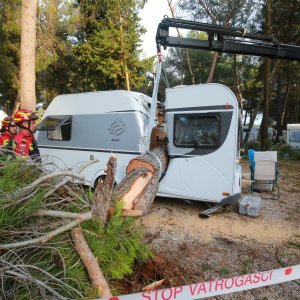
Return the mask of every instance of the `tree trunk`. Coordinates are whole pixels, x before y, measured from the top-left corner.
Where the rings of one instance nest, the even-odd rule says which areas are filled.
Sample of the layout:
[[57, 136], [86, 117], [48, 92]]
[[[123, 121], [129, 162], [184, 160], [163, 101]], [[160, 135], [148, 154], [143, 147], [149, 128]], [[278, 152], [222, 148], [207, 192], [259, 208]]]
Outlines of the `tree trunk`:
[[16, 100], [13, 107], [11, 114], [11, 116], [15, 116], [13, 115], [19, 110], [21, 103], [17, 100]]
[[[243, 125], [245, 126], [247, 121], [248, 114], [251, 106], [252, 101], [251, 98], [252, 100], [251, 96], [250, 96], [247, 102], [247, 106], [245, 112], [245, 116], [243, 121]], [[251, 117], [251, 112], [250, 114], [250, 119]]]
[[217, 52], [215, 52], [213, 58], [212, 64], [211, 66], [209, 75], [207, 79], [206, 83], [211, 83], [213, 78], [214, 73], [217, 63], [219, 55], [219, 53]]
[[[265, 70], [264, 83], [264, 101], [263, 116], [261, 129], [261, 146], [262, 150], [266, 150], [266, 143], [268, 136], [269, 111], [269, 106], [271, 95], [271, 83], [270, 85], [271, 77], [271, 61], [269, 58], [265, 58], [265, 67], [264, 72]], [[266, 5], [266, 27], [265, 31], [266, 35], [270, 35], [271, 33], [271, 22], [272, 4], [272, 0], [267, 0]]]
[[121, 6], [120, 2], [118, 2], [119, 12], [120, 30], [121, 38], [120, 36], [121, 44], [121, 50], [122, 56], [121, 61], [124, 61], [124, 71], [126, 86], [127, 91], [130, 91], [130, 82], [128, 68], [126, 59], [125, 55], [124, 46], [124, 39], [123, 24], [122, 26], [123, 20], [121, 12]]
[[237, 69], [236, 54], [234, 54], [233, 59], [233, 71], [234, 83], [235, 93], [237, 97], [238, 101], [240, 104], [240, 108], [243, 113], [243, 97], [239, 86], [239, 82], [238, 78]]
[[246, 134], [244, 139], [244, 143], [247, 143], [248, 140], [250, 135], [251, 130], [254, 124], [254, 122], [256, 118], [257, 114], [260, 109], [262, 103], [262, 99], [259, 99], [254, 111], [251, 115], [250, 120]]
[[20, 75], [20, 97], [21, 107], [34, 111], [36, 110], [36, 102], [35, 83], [36, 79], [35, 72], [35, 58], [36, 36], [36, 24], [37, 12], [38, 0], [22, 0], [22, 23], [21, 40]]
[[146, 214], [154, 200], [159, 186], [159, 181], [162, 174], [166, 171], [168, 162], [167, 148], [166, 144], [163, 144], [149, 152], [144, 154], [130, 161], [126, 171], [127, 176], [115, 187], [113, 198], [120, 202], [123, 201], [124, 205], [124, 209], [135, 210], [139, 210]]
[[286, 85], [286, 89], [283, 101], [282, 106], [278, 127], [280, 130], [277, 131], [276, 141], [279, 141], [279, 135], [282, 135], [282, 129], [284, 124], [284, 120], [286, 115], [286, 110], [289, 97], [290, 87], [290, 81], [288, 80]]

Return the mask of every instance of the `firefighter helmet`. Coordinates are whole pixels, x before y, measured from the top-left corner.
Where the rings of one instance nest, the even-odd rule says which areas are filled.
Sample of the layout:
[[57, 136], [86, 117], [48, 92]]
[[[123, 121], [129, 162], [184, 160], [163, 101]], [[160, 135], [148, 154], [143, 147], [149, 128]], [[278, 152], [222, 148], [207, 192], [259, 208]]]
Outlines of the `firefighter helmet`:
[[2, 121], [2, 127], [16, 126], [16, 122], [13, 120], [15, 119], [9, 116], [5, 117]]
[[22, 109], [15, 113], [14, 117], [14, 121], [17, 123], [21, 123], [25, 121], [37, 120], [38, 118], [36, 114], [36, 113], [26, 109]]

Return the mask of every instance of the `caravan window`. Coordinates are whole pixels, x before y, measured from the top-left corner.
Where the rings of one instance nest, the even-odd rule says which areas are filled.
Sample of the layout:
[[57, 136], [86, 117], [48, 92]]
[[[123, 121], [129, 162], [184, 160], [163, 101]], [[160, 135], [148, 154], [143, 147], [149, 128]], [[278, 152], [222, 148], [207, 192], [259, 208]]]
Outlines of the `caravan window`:
[[47, 131], [47, 136], [49, 140], [69, 141], [71, 139], [72, 117], [70, 116], [48, 116], [40, 123], [37, 129], [38, 130], [43, 131]]
[[220, 134], [220, 118], [218, 114], [209, 115], [205, 114], [191, 114], [187, 115], [174, 115], [174, 145], [178, 147], [203, 148], [216, 148], [219, 146]]
[[291, 130], [290, 133], [290, 141], [293, 142], [300, 142], [300, 130]]

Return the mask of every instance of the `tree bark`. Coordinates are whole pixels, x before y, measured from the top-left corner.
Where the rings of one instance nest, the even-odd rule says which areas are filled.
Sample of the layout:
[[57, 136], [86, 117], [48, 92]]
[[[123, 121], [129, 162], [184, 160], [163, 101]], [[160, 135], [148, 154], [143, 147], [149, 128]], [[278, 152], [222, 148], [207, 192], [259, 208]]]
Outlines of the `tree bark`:
[[[266, 150], [266, 143], [268, 136], [269, 113], [269, 105], [271, 97], [271, 83], [270, 85], [271, 77], [271, 61], [269, 58], [265, 58], [265, 68], [264, 73], [265, 71], [264, 82], [264, 99], [263, 116], [261, 129], [261, 146], [262, 150]], [[267, 0], [266, 5], [266, 27], [265, 31], [266, 35], [270, 35], [271, 33], [271, 22], [272, 4], [272, 0]]]
[[93, 287], [98, 293], [97, 297], [105, 298], [112, 297], [112, 294], [108, 284], [99, 266], [97, 259], [92, 252], [89, 247], [83, 235], [80, 227], [72, 229], [71, 234], [75, 248], [88, 272]]
[[109, 209], [111, 202], [113, 190], [115, 182], [116, 162], [116, 156], [114, 155], [112, 156], [111, 156], [107, 164], [107, 175], [104, 181], [104, 183], [100, 178], [98, 181], [97, 186], [95, 190], [94, 197], [94, 203], [92, 209], [93, 215], [97, 217], [102, 223], [104, 225], [106, 221]]
[[120, 32], [121, 38], [120, 36], [121, 43], [121, 47], [122, 59], [120, 60], [124, 61], [124, 72], [126, 84], [126, 87], [127, 91], [130, 91], [130, 82], [128, 68], [126, 59], [124, 49], [124, 39], [123, 24], [122, 26], [123, 20], [121, 12], [121, 6], [120, 2], [118, 2], [119, 14], [120, 28]]
[[286, 110], [289, 97], [290, 87], [290, 81], [288, 80], [286, 84], [286, 89], [282, 105], [282, 108], [279, 121], [280, 121], [279, 126], [280, 130], [277, 131], [276, 141], [278, 142], [279, 140], [279, 135], [282, 135], [282, 129], [284, 124], [284, 120], [286, 115]]
[[11, 116], [15, 116], [14, 115], [19, 109], [21, 104], [19, 100], [16, 100], [14, 104], [11, 112]]
[[233, 59], [233, 71], [234, 83], [235, 93], [237, 97], [238, 101], [240, 104], [240, 108], [243, 113], [243, 97], [240, 89], [238, 77], [237, 70], [237, 65], [236, 54], [234, 54]]
[[167, 147], [165, 143], [154, 149], [149, 153], [144, 154], [130, 161], [126, 171], [127, 176], [115, 187], [113, 198], [120, 202], [123, 201], [124, 205], [124, 209], [135, 210], [139, 210], [146, 214], [154, 200], [159, 186], [159, 180], [162, 174], [166, 171], [168, 162]]
[[248, 140], [251, 132], [251, 130], [254, 124], [254, 122], [256, 118], [257, 114], [261, 107], [262, 102], [262, 98], [260, 99], [259, 99], [254, 111], [251, 115], [250, 120], [246, 134], [244, 139], [244, 143], [247, 143]]
[[209, 75], [207, 79], [206, 83], [211, 83], [213, 78], [214, 73], [217, 63], [219, 57], [219, 53], [217, 52], [215, 52], [213, 58], [212, 64], [211, 66]]
[[35, 72], [35, 58], [36, 36], [36, 24], [37, 12], [38, 0], [22, 0], [22, 25], [21, 38], [20, 77], [20, 96], [21, 108], [25, 108], [34, 111], [36, 110], [36, 100], [35, 83], [36, 79]]

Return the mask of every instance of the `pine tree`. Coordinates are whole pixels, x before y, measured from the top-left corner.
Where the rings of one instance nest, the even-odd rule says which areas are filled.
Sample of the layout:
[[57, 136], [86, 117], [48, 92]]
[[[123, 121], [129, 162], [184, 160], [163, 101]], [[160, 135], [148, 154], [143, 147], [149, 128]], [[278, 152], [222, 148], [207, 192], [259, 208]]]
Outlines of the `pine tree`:
[[128, 88], [128, 80], [126, 84], [126, 72], [128, 75], [129, 83], [132, 89], [137, 89], [142, 85], [145, 71], [148, 67], [147, 63], [139, 61], [139, 48], [141, 41], [140, 36], [144, 31], [139, 22], [138, 11], [143, 5], [142, 1], [134, 0], [118, 1], [110, 1], [106, 0], [96, 1], [81, 0], [76, 2], [81, 14], [81, 27], [77, 34], [77, 44], [74, 48], [74, 54], [76, 58], [80, 63], [80, 69], [83, 79], [83, 90], [92, 90], [123, 89]]
[[10, 113], [18, 96], [19, 79], [19, 66], [20, 44], [20, 34], [21, 28], [20, 24], [21, 14], [21, 0], [2, 0], [0, 3], [0, 75], [0, 103], [7, 113]]

